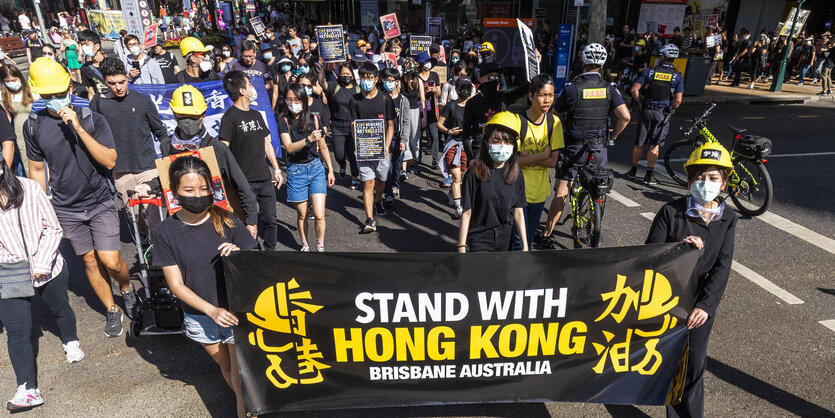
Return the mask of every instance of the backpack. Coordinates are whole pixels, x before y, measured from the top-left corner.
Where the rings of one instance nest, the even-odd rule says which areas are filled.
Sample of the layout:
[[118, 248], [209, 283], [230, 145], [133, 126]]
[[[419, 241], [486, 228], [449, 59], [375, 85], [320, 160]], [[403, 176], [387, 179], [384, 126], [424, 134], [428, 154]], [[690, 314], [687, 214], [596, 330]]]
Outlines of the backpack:
[[[92, 135], [95, 130], [92, 113], [91, 109], [76, 107], [74, 111], [78, 114], [78, 118], [82, 125], [83, 129]], [[30, 113], [28, 120], [28, 133], [33, 140], [37, 141], [37, 133], [39, 132], [40, 122], [39, 114], [42, 112], [48, 112], [48, 110], [42, 110], [40, 111]]]
[[[335, 96], [342, 87], [340, 84], [337, 84], [334, 90], [333, 95]], [[355, 89], [356, 94], [360, 94], [361, 92], [361, 91], [358, 85], [355, 85], [354, 91]]]
[[[517, 113], [522, 123], [520, 123], [520, 131], [519, 135], [520, 141], [524, 141], [526, 137], [528, 126], [528, 122], [529, 120], [526, 115], [526, 110], [521, 112]], [[553, 131], [553, 127], [555, 122], [555, 118], [553, 114], [549, 112], [546, 112], [546, 121], [545, 119], [547, 135], [546, 140], [550, 141]]]

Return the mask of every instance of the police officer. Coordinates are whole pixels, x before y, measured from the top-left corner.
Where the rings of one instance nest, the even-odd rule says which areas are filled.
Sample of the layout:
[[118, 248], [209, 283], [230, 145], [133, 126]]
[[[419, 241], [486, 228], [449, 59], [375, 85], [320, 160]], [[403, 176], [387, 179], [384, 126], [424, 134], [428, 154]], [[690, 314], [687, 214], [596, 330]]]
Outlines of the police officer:
[[[614, 141], [627, 125], [630, 119], [630, 113], [615, 83], [611, 83], [603, 80], [600, 72], [607, 59], [606, 49], [598, 43], [591, 43], [582, 50], [583, 72], [571, 82], [567, 83], [552, 108], [557, 112], [566, 114], [560, 119], [565, 121], [565, 146], [560, 155], [560, 164], [557, 173], [556, 193], [549, 207], [546, 229], [538, 239], [540, 245], [555, 248], [552, 232], [562, 213], [572, 180], [576, 175], [577, 167], [585, 163], [588, 153], [583, 151], [584, 143], [597, 150], [595, 161], [603, 167], [607, 167], [607, 151], [605, 146], [610, 134]], [[609, 115], [612, 111], [618, 120], [613, 130], [609, 128]]]
[[672, 44], [668, 44], [661, 48], [661, 61], [656, 67], [647, 69], [641, 74], [633, 85], [630, 92], [635, 101], [639, 100], [641, 88], [644, 89], [643, 109], [640, 115], [640, 121], [635, 144], [632, 154], [632, 166], [627, 175], [631, 178], [636, 178], [638, 164], [643, 154], [644, 146], [649, 145], [647, 157], [647, 170], [644, 180], [645, 184], [658, 184], [654, 174], [654, 168], [660, 149], [666, 138], [669, 126], [669, 116], [682, 102], [684, 82], [683, 75], [673, 68], [672, 61], [679, 56], [679, 48]]

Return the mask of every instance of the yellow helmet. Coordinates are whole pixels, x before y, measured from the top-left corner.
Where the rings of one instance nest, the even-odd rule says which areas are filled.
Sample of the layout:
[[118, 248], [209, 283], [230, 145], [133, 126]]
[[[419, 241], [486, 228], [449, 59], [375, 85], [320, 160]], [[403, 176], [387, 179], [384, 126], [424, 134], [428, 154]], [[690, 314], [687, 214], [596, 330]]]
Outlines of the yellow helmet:
[[203, 43], [198, 39], [194, 37], [186, 37], [181, 40], [180, 45], [180, 50], [183, 57], [186, 57], [188, 53], [197, 52], [205, 52], [209, 51], [209, 48], [205, 47]]
[[636, 44], [634, 45], [641, 46], [645, 46], [646, 44], [645, 40], [644, 39], [640, 39], [634, 43]]
[[694, 165], [711, 165], [721, 167], [726, 169], [730, 172], [733, 168], [733, 164], [730, 157], [730, 154], [727, 149], [718, 143], [712, 142], [708, 142], [694, 150], [691, 154], [687, 162], [684, 164], [685, 172], [689, 172], [689, 168]]
[[61, 64], [53, 60], [43, 57], [39, 57], [33, 62], [29, 69], [28, 84], [33, 92], [39, 94], [50, 94], [61, 93], [68, 90], [70, 83], [70, 76]]
[[185, 84], [175, 90], [169, 105], [171, 110], [175, 113], [179, 114], [196, 116], [204, 114], [206, 112], [207, 106], [203, 94], [197, 89], [191, 85]]
[[495, 50], [491, 42], [484, 42], [480, 45], [479, 49], [479, 53], [486, 53], [488, 52], [492, 54], [495, 54]]
[[486, 132], [487, 128], [492, 125], [498, 125], [513, 131], [517, 138], [519, 137], [521, 129], [521, 121], [518, 114], [508, 111], [504, 111], [496, 114], [484, 125], [484, 132]]

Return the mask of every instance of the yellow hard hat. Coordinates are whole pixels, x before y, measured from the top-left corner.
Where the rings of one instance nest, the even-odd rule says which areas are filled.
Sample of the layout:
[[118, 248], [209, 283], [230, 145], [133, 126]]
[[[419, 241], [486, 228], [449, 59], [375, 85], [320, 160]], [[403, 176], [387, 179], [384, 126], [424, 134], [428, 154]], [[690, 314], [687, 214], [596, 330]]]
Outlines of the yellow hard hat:
[[180, 50], [183, 57], [186, 57], [188, 53], [197, 52], [205, 52], [209, 51], [209, 48], [205, 47], [203, 43], [198, 39], [194, 37], [186, 37], [181, 40], [180, 45]]
[[185, 84], [175, 90], [172, 96], [169, 106], [172, 111], [177, 114], [197, 116], [206, 113], [207, 106], [203, 94], [197, 89], [191, 85]]
[[730, 172], [733, 168], [733, 164], [730, 157], [730, 154], [727, 149], [718, 143], [712, 142], [708, 142], [694, 150], [691, 154], [687, 162], [684, 164], [685, 172], [689, 172], [689, 168], [694, 165], [708, 165], [721, 167], [726, 169]]
[[634, 44], [641, 46], [645, 46], [646, 44], [645, 40], [644, 39], [640, 39]]
[[494, 55], [495, 51], [495, 50], [491, 42], [484, 42], [479, 46], [479, 51], [480, 53], [484, 53], [488, 52]]
[[257, 327], [270, 331], [282, 333], [291, 333], [291, 324], [288, 303], [287, 305], [286, 283], [279, 283], [266, 289], [260, 294], [256, 300], [253, 313], [247, 313], [248, 320]]
[[56, 61], [43, 57], [39, 57], [33, 62], [29, 69], [28, 84], [33, 92], [39, 94], [50, 94], [61, 93], [68, 90], [70, 83], [70, 76], [61, 64]]
[[484, 132], [486, 132], [487, 128], [492, 125], [498, 125], [513, 131], [518, 140], [520, 134], [521, 126], [521, 120], [517, 114], [509, 111], [504, 111], [496, 114], [484, 125]]

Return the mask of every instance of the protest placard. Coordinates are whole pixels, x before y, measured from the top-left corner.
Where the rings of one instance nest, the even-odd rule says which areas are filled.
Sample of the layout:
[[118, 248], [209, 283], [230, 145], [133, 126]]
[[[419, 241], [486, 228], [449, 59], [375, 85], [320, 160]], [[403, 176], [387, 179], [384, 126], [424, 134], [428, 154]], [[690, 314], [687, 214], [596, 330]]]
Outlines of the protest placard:
[[256, 37], [260, 39], [266, 33], [266, 28], [260, 17], [257, 16], [250, 18], [250, 23], [252, 27], [254, 33]]
[[375, 161], [379, 161], [385, 159], [385, 127], [386, 121], [383, 119], [360, 119], [354, 121], [354, 132], [355, 140], [356, 160], [360, 162]]
[[428, 55], [432, 41], [430, 36], [419, 36], [412, 35], [410, 38], [410, 43], [409, 47], [410, 51], [410, 55], [417, 55], [421, 52], [426, 52]]
[[397, 19], [396, 13], [392, 13], [380, 17], [381, 25], [386, 39], [391, 39], [400, 36], [401, 33]]
[[143, 46], [147, 48], [155, 46], [157, 43], [157, 34], [158, 24], [154, 24], [146, 27], [144, 33], [144, 39]]
[[527, 81], [529, 81], [539, 73], [539, 63], [536, 55], [536, 51], [532, 31], [525, 23], [518, 19], [517, 18], [517, 23], [519, 30], [522, 44], [525, 49], [525, 64]]
[[182, 209], [174, 196], [171, 188], [169, 175], [169, 168], [172, 162], [178, 158], [189, 156], [194, 156], [204, 161], [209, 168], [210, 173], [212, 177], [211, 191], [215, 206], [216, 205], [227, 210], [233, 210], [229, 203], [223, 183], [221, 174], [214, 151], [213, 147], [205, 147], [197, 150], [184, 152], [155, 160], [155, 164], [158, 172], [161, 186], [163, 191], [165, 201], [170, 216]]
[[429, 35], [436, 37], [441, 37], [442, 17], [429, 17]]
[[396, 69], [397, 67], [397, 57], [395, 53], [392, 53], [388, 52], [383, 54], [386, 62], [386, 67]]
[[315, 30], [318, 46], [319, 54], [326, 63], [344, 62], [348, 53], [345, 43], [343, 27], [340, 25], [328, 25], [326, 26], [316, 26]]

